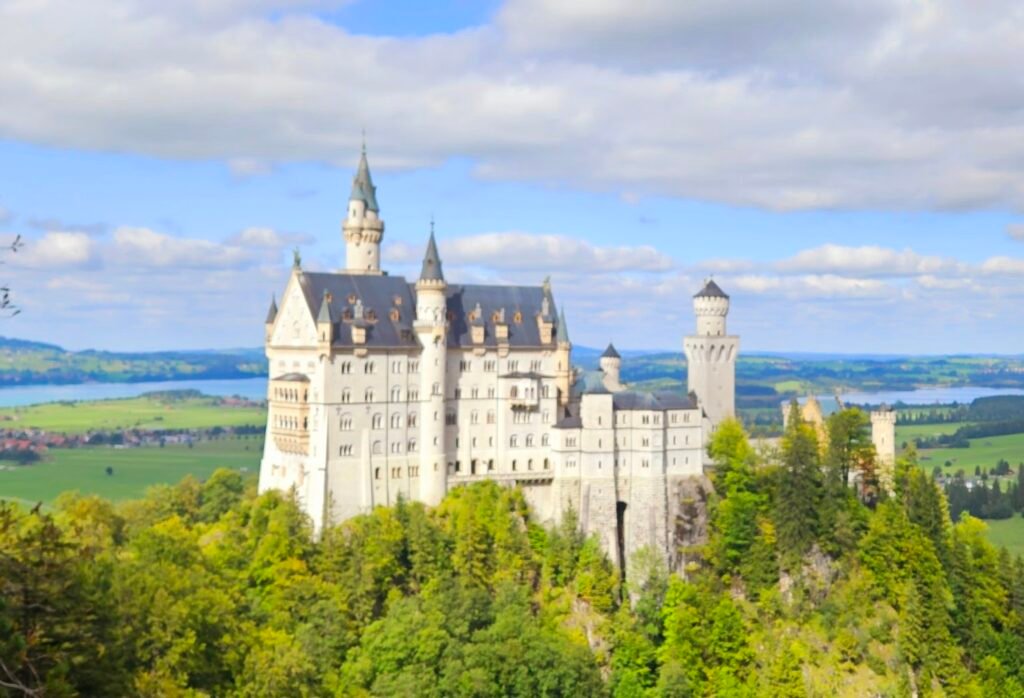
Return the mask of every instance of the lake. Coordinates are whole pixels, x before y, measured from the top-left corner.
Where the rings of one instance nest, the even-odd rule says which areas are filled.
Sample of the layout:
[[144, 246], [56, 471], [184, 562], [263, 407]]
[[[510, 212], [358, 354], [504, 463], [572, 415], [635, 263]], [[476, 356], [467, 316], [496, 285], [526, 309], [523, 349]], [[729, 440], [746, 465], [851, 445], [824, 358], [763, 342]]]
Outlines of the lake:
[[[910, 391], [885, 391], [872, 393], [858, 392], [845, 393], [841, 395], [844, 403], [855, 405], [874, 405], [883, 404], [894, 405], [901, 402], [907, 405], [925, 405], [957, 403], [968, 404], [979, 398], [1009, 395], [1024, 395], [1024, 390], [966, 386], [948, 387], [924, 388]], [[819, 401], [831, 400], [833, 395], [821, 395]]]
[[266, 398], [267, 380], [264, 376], [240, 379], [155, 381], [157, 382], [95, 383], [59, 385], [37, 385], [0, 388], [0, 407], [10, 407], [58, 401], [80, 401], [135, 397], [148, 392], [172, 390], [197, 390], [207, 395], [220, 396], [237, 396], [253, 400], [262, 400]]
[[[115, 383], [95, 383], [60, 385], [41, 385], [0, 388], [0, 407], [10, 407], [58, 401], [80, 401], [135, 397], [147, 392], [173, 390], [197, 390], [207, 395], [222, 396], [237, 396], [254, 400], [266, 399], [267, 379], [263, 377], [241, 379], [201, 380], [184, 380], [153, 382]], [[909, 391], [886, 391], [874, 393], [851, 392], [841, 395], [846, 404], [895, 404], [899, 402], [910, 405], [925, 405], [956, 402], [967, 404], [978, 398], [1001, 395], [1024, 395], [1024, 390], [964, 386], [960, 387], [928, 388]], [[831, 401], [832, 395], [820, 395], [819, 401]]]

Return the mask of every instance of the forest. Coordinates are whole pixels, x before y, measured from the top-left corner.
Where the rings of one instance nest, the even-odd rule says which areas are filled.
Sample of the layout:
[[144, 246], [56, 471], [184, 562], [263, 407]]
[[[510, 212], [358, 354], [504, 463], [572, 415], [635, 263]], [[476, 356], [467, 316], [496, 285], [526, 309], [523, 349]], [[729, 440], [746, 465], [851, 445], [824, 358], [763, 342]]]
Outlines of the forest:
[[[768, 460], [752, 448], [739, 422], [722, 423], [708, 448], [715, 462], [707, 539], [686, 553], [685, 569], [671, 574], [655, 551], [640, 550], [624, 580], [571, 515], [554, 528], [536, 522], [520, 491], [486, 482], [454, 489], [436, 509], [403, 502], [330, 527], [317, 539], [290, 496], [256, 494], [239, 474], [221, 469], [205, 480], [153, 487], [144, 499], [117, 504], [68, 493], [47, 510], [0, 503], [0, 689], [13, 696], [766, 696], [1024, 696], [1024, 563], [986, 541], [985, 524], [965, 513], [953, 521], [944, 493], [908, 452], [891, 477], [876, 470], [866, 415], [854, 409], [831, 415], [824, 444], [793, 412], [778, 457]], [[850, 471], [863, 473], [855, 486], [848, 485]]]

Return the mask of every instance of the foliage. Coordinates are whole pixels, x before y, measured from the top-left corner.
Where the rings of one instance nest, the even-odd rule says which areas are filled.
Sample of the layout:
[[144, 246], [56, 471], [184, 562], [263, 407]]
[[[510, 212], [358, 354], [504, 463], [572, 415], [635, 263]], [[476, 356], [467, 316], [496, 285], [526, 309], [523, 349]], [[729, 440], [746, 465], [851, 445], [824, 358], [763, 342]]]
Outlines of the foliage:
[[625, 585], [594, 538], [583, 537], [573, 512], [552, 528], [538, 523], [520, 491], [488, 482], [453, 489], [437, 508], [402, 501], [327, 528], [318, 538], [291, 497], [256, 493], [236, 471], [216, 471], [209, 478], [156, 487], [142, 500], [113, 504], [96, 496], [62, 495], [47, 512], [0, 503], [0, 690], [12, 695], [269, 696], [846, 696], [879, 695], [1024, 696], [1024, 561], [990, 545], [984, 523], [965, 513], [953, 521], [943, 491], [910, 457], [897, 464], [893, 490], [869, 499], [842, 473], [859, 474], [870, 457], [863, 418], [851, 413], [831, 420], [822, 445], [813, 429], [793, 416], [777, 463], [755, 453], [738, 422], [722, 423], [709, 448], [716, 465], [707, 542], [682, 575], [669, 573], [661, 550], [640, 549], [631, 560]]

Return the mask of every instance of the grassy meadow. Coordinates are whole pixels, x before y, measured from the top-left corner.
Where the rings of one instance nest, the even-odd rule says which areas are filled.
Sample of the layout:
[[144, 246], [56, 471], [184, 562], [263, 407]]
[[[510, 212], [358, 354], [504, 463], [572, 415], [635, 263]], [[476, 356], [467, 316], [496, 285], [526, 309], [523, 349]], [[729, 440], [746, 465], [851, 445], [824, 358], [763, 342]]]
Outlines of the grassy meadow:
[[1002, 520], [989, 520], [985, 521], [988, 527], [988, 538], [994, 545], [1006, 547], [1012, 555], [1024, 555], [1024, 517], [1016, 515], [1011, 518]]
[[[1011, 467], [1016, 468], [1019, 463], [1024, 462], [1024, 434], [1013, 434], [1004, 436], [986, 437], [970, 440], [970, 449], [948, 448], [922, 450], [919, 454], [919, 459], [922, 466], [930, 470], [936, 465], [941, 466], [946, 473], [954, 473], [962, 468], [967, 475], [973, 475], [976, 466], [991, 469], [1003, 458], [1010, 463]], [[952, 465], [946, 466], [947, 461]]]
[[0, 427], [11, 429], [26, 428], [38, 428], [49, 432], [66, 434], [83, 433], [93, 430], [113, 430], [133, 428], [150, 429], [186, 429], [254, 425], [266, 424], [266, 409], [258, 407], [235, 407], [222, 405], [216, 397], [192, 397], [181, 399], [169, 399], [143, 395], [137, 398], [104, 400], [88, 402], [59, 402], [12, 408], [0, 408]]
[[[255, 477], [258, 471], [264, 441], [262, 436], [226, 437], [216, 440], [198, 442], [191, 448], [184, 445], [169, 445], [165, 447], [122, 448], [94, 447], [71, 449], [51, 449], [44, 460], [32, 465], [20, 466], [0, 461], [0, 498], [20, 501], [24, 503], [50, 502], [63, 492], [75, 490], [85, 494], [95, 494], [114, 501], [141, 498], [149, 486], [162, 483], [174, 483], [189, 475], [202, 479], [221, 467], [245, 471]], [[107, 466], [113, 469], [112, 476], [105, 473]]]

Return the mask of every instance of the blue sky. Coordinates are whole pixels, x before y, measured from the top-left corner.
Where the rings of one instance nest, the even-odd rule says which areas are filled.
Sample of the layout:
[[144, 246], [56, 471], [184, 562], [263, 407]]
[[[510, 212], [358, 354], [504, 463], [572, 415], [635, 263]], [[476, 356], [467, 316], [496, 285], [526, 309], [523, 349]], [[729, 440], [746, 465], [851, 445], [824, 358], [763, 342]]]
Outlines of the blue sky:
[[973, 13], [965, 3], [845, 2], [647, 2], [523, 0], [436, 3], [309, 0], [186, 0], [168, 7], [150, 0], [99, 0], [86, 11], [68, 0], [0, 7], [0, 44], [12, 48], [0, 74], [0, 232], [27, 242], [2, 268], [22, 310], [0, 333], [82, 348], [139, 349], [258, 346], [269, 296], [283, 288], [293, 246], [300, 246], [307, 267], [330, 270], [344, 265], [340, 225], [363, 128], [386, 228], [383, 265], [394, 273], [413, 274], [433, 215], [448, 277], [472, 282], [537, 283], [550, 274], [578, 344], [677, 349], [693, 323], [689, 296], [712, 274], [733, 296], [731, 326], [749, 350], [1019, 354], [1024, 333], [1018, 321], [1024, 278], [1024, 90], [1016, 67], [1024, 57], [1024, 18], [995, 11]]

